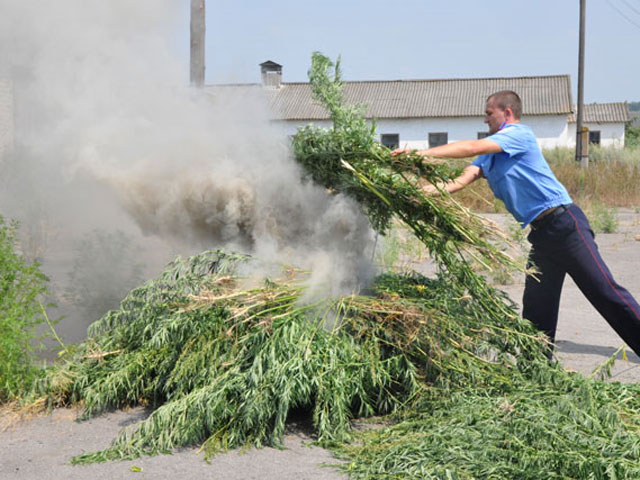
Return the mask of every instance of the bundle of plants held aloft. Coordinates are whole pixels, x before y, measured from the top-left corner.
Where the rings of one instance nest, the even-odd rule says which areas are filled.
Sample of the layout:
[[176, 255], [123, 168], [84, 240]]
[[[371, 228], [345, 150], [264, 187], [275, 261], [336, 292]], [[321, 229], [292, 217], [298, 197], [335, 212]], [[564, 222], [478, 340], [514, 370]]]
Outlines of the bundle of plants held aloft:
[[[384, 273], [377, 278], [369, 294], [310, 300], [305, 295], [306, 273], [290, 267], [257, 268], [273, 273], [257, 282], [249, 280], [258, 260], [229, 252], [210, 251], [171, 263], [159, 277], [131, 291], [117, 311], [112, 311], [91, 326], [89, 338], [49, 371], [29, 400], [51, 406], [82, 404], [85, 419], [108, 409], [145, 404], [152, 412], [139, 424], [122, 432], [109, 449], [76, 457], [75, 462], [93, 462], [166, 452], [181, 446], [201, 444], [206, 454], [246, 445], [280, 445], [290, 412], [309, 412], [319, 442], [349, 461], [343, 468], [355, 478], [519, 478], [640, 478], [640, 390], [638, 386], [606, 383], [570, 374], [546, 361], [544, 341], [531, 325], [516, 314], [506, 296], [490, 287], [468, 262], [474, 258], [489, 264], [510, 264], [511, 260], [501, 253], [484, 222], [450, 200], [424, 197], [416, 186], [416, 172], [434, 181], [455, 175], [444, 166], [424, 165], [411, 155], [396, 159], [373, 141], [373, 130], [358, 111], [344, 104], [338, 72], [330, 79], [331, 61], [316, 53], [310, 75], [314, 92], [333, 115], [333, 129], [303, 128], [294, 139], [296, 158], [315, 181], [359, 200], [377, 231], [386, 232], [394, 216], [405, 222], [428, 248], [440, 268], [436, 278], [407, 274]], [[379, 426], [362, 432], [352, 429], [352, 419], [376, 416]]]
[[381, 234], [387, 233], [394, 219], [401, 220], [427, 248], [431, 256], [442, 269], [447, 271], [453, 281], [465, 286], [473, 297], [484, 305], [487, 310], [499, 315], [512, 315], [482, 277], [475, 273], [478, 264], [488, 271], [495, 269], [522, 269], [521, 265], [505, 253], [504, 244], [510, 243], [501, 230], [480, 216], [475, 215], [448, 195], [438, 198], [423, 194], [420, 186], [424, 181], [437, 185], [455, 178], [461, 171], [441, 162], [428, 164], [421, 155], [407, 154], [393, 157], [390, 150], [376, 141], [376, 125], [364, 117], [366, 106], [349, 104], [345, 100], [338, 62], [335, 66], [328, 58], [314, 52], [309, 73], [312, 96], [330, 113], [333, 128], [325, 129], [310, 125], [299, 129], [293, 140], [295, 158], [310, 178], [332, 191], [349, 195], [361, 204], [373, 227]]

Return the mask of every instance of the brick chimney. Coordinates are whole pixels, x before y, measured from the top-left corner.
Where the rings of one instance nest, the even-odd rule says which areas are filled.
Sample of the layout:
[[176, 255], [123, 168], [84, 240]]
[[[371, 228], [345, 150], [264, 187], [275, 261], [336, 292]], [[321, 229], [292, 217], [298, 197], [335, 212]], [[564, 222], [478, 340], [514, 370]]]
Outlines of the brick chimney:
[[268, 60], [260, 64], [261, 69], [262, 85], [269, 88], [280, 88], [282, 81], [282, 66], [272, 61]]

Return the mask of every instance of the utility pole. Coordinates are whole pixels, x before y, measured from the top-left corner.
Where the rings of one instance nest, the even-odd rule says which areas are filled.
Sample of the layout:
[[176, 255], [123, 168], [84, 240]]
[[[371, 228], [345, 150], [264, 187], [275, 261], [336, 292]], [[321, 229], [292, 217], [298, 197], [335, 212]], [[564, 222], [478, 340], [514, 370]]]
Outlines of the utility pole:
[[205, 0], [191, 0], [190, 40], [190, 81], [192, 86], [201, 87], [204, 85], [205, 64]]
[[579, 37], [579, 52], [578, 75], [578, 96], [577, 111], [576, 134], [576, 161], [580, 162], [581, 167], [585, 168], [588, 167], [588, 136], [585, 141], [585, 135], [583, 131], [583, 117], [584, 101], [583, 97], [584, 75], [585, 32], [586, 0], [580, 0], [580, 14]]

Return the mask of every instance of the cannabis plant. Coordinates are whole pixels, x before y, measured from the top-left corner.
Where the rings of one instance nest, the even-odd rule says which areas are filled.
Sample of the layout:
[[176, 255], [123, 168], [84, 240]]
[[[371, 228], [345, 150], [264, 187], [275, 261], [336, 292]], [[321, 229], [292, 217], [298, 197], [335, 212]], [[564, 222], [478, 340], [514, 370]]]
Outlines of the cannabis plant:
[[47, 294], [46, 284], [48, 280], [37, 263], [28, 263], [17, 250], [17, 234], [18, 224], [14, 222], [6, 222], [0, 215], [0, 402], [11, 399], [29, 389], [32, 382], [40, 373], [34, 354], [38, 326], [45, 321], [44, 307], [41, 302]]

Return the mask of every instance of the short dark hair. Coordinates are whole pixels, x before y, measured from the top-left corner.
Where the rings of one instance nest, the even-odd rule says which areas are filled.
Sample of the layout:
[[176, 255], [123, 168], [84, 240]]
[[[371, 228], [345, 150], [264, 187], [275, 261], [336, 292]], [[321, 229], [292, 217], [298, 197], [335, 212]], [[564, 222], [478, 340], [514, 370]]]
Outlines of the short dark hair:
[[516, 92], [508, 90], [505, 90], [494, 93], [487, 98], [487, 102], [493, 99], [495, 106], [499, 108], [503, 111], [507, 108], [511, 109], [514, 115], [514, 118], [519, 120], [521, 116], [522, 112], [522, 103], [520, 98]]

